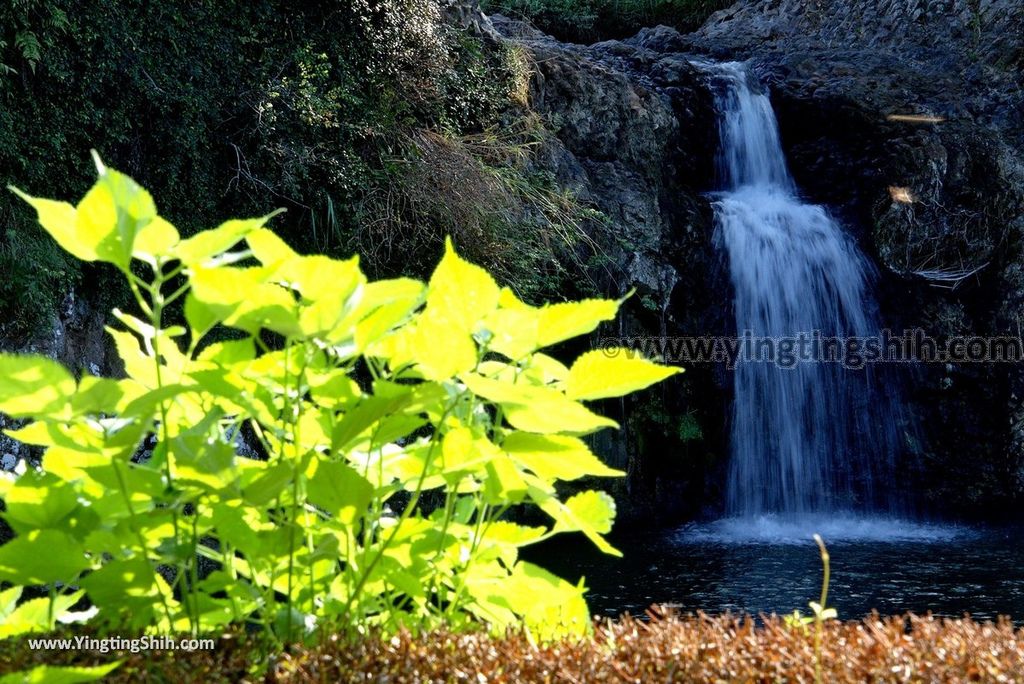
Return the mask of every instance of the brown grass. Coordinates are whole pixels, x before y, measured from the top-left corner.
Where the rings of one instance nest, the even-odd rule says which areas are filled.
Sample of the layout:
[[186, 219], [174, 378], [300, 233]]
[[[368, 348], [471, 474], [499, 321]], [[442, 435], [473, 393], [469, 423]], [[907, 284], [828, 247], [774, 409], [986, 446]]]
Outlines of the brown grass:
[[[387, 682], [391, 684], [421, 682], [732, 682], [815, 681], [814, 628], [791, 628], [775, 617], [760, 620], [730, 616], [683, 616], [651, 610], [648, 621], [629, 618], [597, 624], [593, 639], [538, 645], [519, 633], [495, 639], [482, 634], [435, 633], [417, 638], [407, 633], [387, 639], [368, 638], [354, 643], [336, 639], [276, 656], [265, 674], [253, 674], [254, 651], [242, 638], [223, 639], [213, 653], [161, 652], [119, 655], [126, 660], [108, 681], [137, 682]], [[825, 623], [821, 660], [822, 682], [899, 682], [1024, 681], [1024, 632], [1005, 620], [993, 623], [914, 616], [880, 618], [875, 616], [859, 621]], [[8, 663], [22, 669], [37, 664], [94, 664], [111, 660], [115, 654], [28, 651], [24, 643], [0, 642], [0, 672]]]

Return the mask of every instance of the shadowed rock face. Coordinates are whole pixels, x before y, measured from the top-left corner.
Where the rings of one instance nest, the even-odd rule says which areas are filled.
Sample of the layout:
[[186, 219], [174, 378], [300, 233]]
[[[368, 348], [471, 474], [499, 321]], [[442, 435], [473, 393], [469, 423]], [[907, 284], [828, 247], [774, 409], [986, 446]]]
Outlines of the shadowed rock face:
[[[711, 330], [726, 334], [730, 315], [721, 296], [725, 280], [712, 241], [712, 213], [703, 191], [710, 189], [717, 135], [711, 96], [687, 55], [659, 53], [616, 40], [585, 47], [560, 43], [521, 22], [492, 16], [496, 31], [528, 52], [533, 69], [529, 103], [553, 133], [544, 143], [538, 162], [555, 175], [558, 183], [601, 211], [609, 220], [592, 235], [601, 249], [602, 263], [593, 274], [607, 293], [617, 296], [637, 290], [624, 307], [617, 335], [694, 335]], [[631, 475], [616, 493], [622, 517], [667, 522], [699, 513], [701, 505], [719, 498], [706, 492], [720, 486], [720, 455], [725, 448], [722, 420], [727, 403], [724, 374], [708, 367], [688, 369], [686, 382], [671, 381], [650, 394], [602, 407], [608, 413], [624, 415], [625, 430], [600, 437], [599, 449], [608, 460]], [[679, 421], [688, 412], [704, 433], [700, 439], [680, 438]]]
[[[610, 255], [610, 292], [637, 286], [653, 307], [631, 307], [627, 328], [661, 334], [729, 333], [731, 295], [710, 242], [710, 215], [703, 195], [713, 179], [714, 118], [703, 83], [688, 62], [695, 56], [749, 61], [771, 91], [791, 169], [802, 192], [840, 218], [878, 267], [883, 318], [893, 329], [921, 328], [931, 335], [1016, 335], [1024, 309], [1024, 132], [1024, 3], [1020, 0], [938, 1], [763, 0], [739, 3], [713, 16], [700, 31], [686, 36], [666, 27], [647, 28], [631, 39], [583, 46], [561, 44], [520, 23], [495, 18], [498, 33], [525, 46], [536, 62], [531, 103], [556, 130], [548, 158], [559, 179], [577, 189], [613, 220], [608, 233], [597, 238]], [[929, 364], [907, 369], [910, 408], [921, 424], [918, 486], [931, 508], [944, 512], [999, 516], [1024, 495], [1024, 373], [1014, 364]], [[632, 507], [642, 498], [655, 508], [684, 493], [710, 503], [717, 498], [724, 439], [709, 433], [696, 444], [675, 442], [643, 418], [644, 407], [635, 407], [618, 458], [630, 455]], [[690, 368], [688, 389], [667, 388], [663, 410], [669, 423], [698, 406], [704, 427], [723, 425], [728, 397], [720, 371]]]

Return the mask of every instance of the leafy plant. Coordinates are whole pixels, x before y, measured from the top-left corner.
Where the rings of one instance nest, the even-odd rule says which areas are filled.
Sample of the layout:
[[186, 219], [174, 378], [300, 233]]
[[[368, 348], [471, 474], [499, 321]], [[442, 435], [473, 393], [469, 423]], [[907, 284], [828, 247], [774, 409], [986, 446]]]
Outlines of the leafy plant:
[[[616, 424], [583, 404], [640, 390], [678, 371], [626, 354], [584, 353], [568, 367], [540, 350], [591, 331], [615, 315], [620, 302], [597, 299], [532, 308], [457, 254], [451, 242], [428, 283], [406, 278], [368, 282], [357, 260], [299, 255], [265, 226], [272, 216], [232, 221], [185, 239], [158, 213], [150, 195], [127, 176], [106, 167], [96, 158], [100, 178], [76, 206], [13, 191], [35, 208], [42, 227], [73, 257], [114, 265], [134, 295], [138, 315], [114, 310], [121, 327], [108, 329], [124, 365], [126, 378], [76, 377], [46, 357], [0, 354], [0, 412], [33, 421], [9, 435], [46, 449], [41, 468], [0, 479], [5, 519], [17, 536], [0, 548], [0, 582], [12, 585], [0, 595], [0, 636], [50, 630], [59, 622], [86, 622], [108, 629], [206, 633], [247, 624], [278, 645], [334, 630], [488, 626], [497, 632], [520, 624], [540, 639], [590, 630], [583, 589], [519, 558], [519, 549], [565, 532], [582, 532], [606, 553], [618, 553], [602, 536], [612, 528], [615, 503], [603, 492], [585, 491], [562, 501], [555, 484], [589, 475], [618, 476], [592, 453], [580, 437]], [[547, 526], [526, 526], [504, 518], [513, 506], [536, 506], [551, 519]], [[241, 434], [253, 434], [261, 459], [238, 455]], [[170, 324], [167, 310], [183, 302], [185, 325]]]
[[823, 628], [823, 623], [828, 620], [836, 619], [838, 614], [835, 608], [827, 607], [827, 596], [830, 579], [830, 557], [826, 547], [820, 535], [814, 533], [813, 537], [818, 546], [823, 567], [823, 577], [819, 602], [810, 601], [809, 605], [814, 616], [803, 616], [799, 610], [795, 610], [791, 615], [785, 616], [785, 623], [792, 628], [806, 629], [809, 624], [815, 624], [815, 640], [814, 644], [815, 664], [815, 675], [817, 683], [821, 681], [821, 644]]
[[[264, 214], [280, 205], [290, 209], [286, 240], [300, 252], [361, 253], [364, 273], [387, 278], [406, 268], [406, 255], [368, 249], [356, 241], [353, 228], [381, 220], [374, 197], [388, 192], [405, 169], [401, 143], [414, 131], [432, 128], [457, 137], [506, 124], [520, 115], [507, 111], [513, 83], [523, 85], [522, 65], [505, 58], [510, 49], [471, 36], [448, 23], [435, 0], [323, 0], [298, 5], [278, 0], [242, 4], [115, 2], [68, 3], [45, 0], [14, 0], [0, 4], [0, 170], [0, 185], [18, 181], [42, 196], [83, 193], [92, 185], [92, 168], [65, 160], [86, 158], [91, 146], [106, 150], [112, 163], [144, 183], [166, 205], [167, 217], [187, 236], [211, 217]], [[127, 301], [129, 293], [114, 292], [107, 268], [53, 268], [62, 256], [7, 193], [0, 193], [0, 272], [7, 276], [0, 285], [0, 338], [19, 341], [48, 326], [73, 282]], [[459, 235], [463, 227], [420, 215], [404, 217], [410, 233], [430, 233], [428, 248], [414, 254], [415, 263], [431, 264], [448, 231]], [[492, 265], [468, 238], [458, 243], [477, 264]], [[38, 40], [38, 62], [34, 70], [16, 40], [27, 45]], [[22, 281], [41, 306], [24, 306]], [[462, 99], [473, 83], [487, 87]], [[511, 236], [500, 253], [510, 253]], [[449, 129], [460, 121], [466, 130]]]

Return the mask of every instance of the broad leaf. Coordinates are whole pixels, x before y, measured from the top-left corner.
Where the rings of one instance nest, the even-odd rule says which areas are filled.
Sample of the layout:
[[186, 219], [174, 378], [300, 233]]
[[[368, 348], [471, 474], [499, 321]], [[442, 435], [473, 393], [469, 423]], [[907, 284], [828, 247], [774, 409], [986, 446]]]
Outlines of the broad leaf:
[[427, 295], [427, 308], [437, 320], [466, 332], [473, 332], [482, 318], [497, 307], [500, 289], [491, 276], [485, 270], [462, 259], [456, 252], [449, 237], [445, 246], [445, 254], [429, 281]]
[[508, 435], [502, 445], [512, 459], [545, 480], [573, 480], [586, 476], [624, 476], [624, 472], [610, 468], [594, 455], [586, 444], [580, 438], [561, 435], [542, 435], [516, 431]]
[[566, 395], [573, 399], [590, 400], [617, 397], [641, 390], [681, 372], [683, 369], [659, 365], [638, 356], [629, 349], [615, 348], [589, 351], [579, 356], [571, 367], [566, 383]]
[[593, 299], [576, 302], [562, 303], [544, 306], [540, 311], [538, 327], [539, 345], [545, 347], [575, 337], [592, 332], [600, 323], [613, 319], [617, 313], [619, 305], [618, 301]]
[[364, 513], [373, 496], [373, 487], [368, 481], [348, 465], [338, 461], [318, 460], [314, 461], [315, 469], [307, 482], [307, 491], [311, 502], [329, 512], [345, 524], [352, 524]]
[[75, 391], [75, 382], [71, 375], [61, 364], [46, 357], [30, 355], [15, 355], [0, 352], [0, 410], [16, 418], [25, 417], [45, 417], [66, 410]]
[[64, 532], [49, 529], [45, 529], [20, 535], [0, 546], [0, 580], [20, 584], [45, 584], [58, 581], [69, 582], [80, 572], [89, 567], [89, 562], [85, 557], [85, 551], [81, 544]]

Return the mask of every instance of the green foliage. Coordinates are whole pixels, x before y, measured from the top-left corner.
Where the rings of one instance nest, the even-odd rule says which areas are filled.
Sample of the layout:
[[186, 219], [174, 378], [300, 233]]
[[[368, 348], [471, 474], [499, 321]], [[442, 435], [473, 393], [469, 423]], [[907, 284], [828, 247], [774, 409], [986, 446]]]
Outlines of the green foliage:
[[0, 337], [9, 331], [12, 336], [17, 336], [29, 330], [50, 312], [54, 310], [56, 304], [78, 280], [79, 275], [77, 265], [39, 230], [34, 228], [26, 231], [8, 229], [0, 243], [0, 271], [4, 276], [0, 281], [0, 308], [5, 314], [0, 325]]
[[[4, 62], [5, 59], [17, 64], [25, 64], [30, 72], [34, 74], [38, 63], [42, 58], [44, 50], [48, 50], [71, 25], [64, 10], [58, 3], [36, 0], [10, 0], [9, 5], [9, 15], [0, 35], [0, 77], [18, 74], [18, 69]], [[10, 43], [14, 49], [14, 55], [10, 56], [3, 54]]]
[[[556, 492], [558, 481], [620, 474], [597, 460], [580, 437], [614, 424], [581, 402], [639, 390], [678, 371], [643, 360], [584, 355], [568, 368], [540, 350], [588, 332], [615, 315], [619, 302], [596, 300], [531, 307], [457, 254], [450, 241], [428, 283], [406, 278], [369, 281], [356, 260], [300, 255], [264, 226], [271, 217], [232, 221], [185, 239], [158, 213], [149, 192], [97, 160], [99, 179], [77, 205], [18, 194], [36, 209], [42, 227], [66, 250], [81, 259], [102, 261], [123, 274], [140, 313], [113, 312], [120, 325], [109, 330], [128, 376], [120, 380], [74, 376], [54, 361], [34, 356], [0, 355], [0, 411], [32, 421], [9, 435], [46, 449], [40, 470], [0, 479], [5, 521], [17, 535], [0, 549], [0, 581], [13, 586], [0, 595], [0, 625], [6, 635], [52, 629], [57, 622], [84, 619], [108, 629], [203, 633], [256, 624], [273, 643], [287, 642], [341, 630], [487, 626], [498, 632], [520, 624], [541, 639], [590, 629], [583, 590], [518, 557], [520, 548], [565, 532], [581, 532], [607, 553], [617, 553], [602, 536], [611, 530], [615, 503], [603, 492], [583, 491], [563, 501]], [[550, 518], [547, 526], [524, 526], [502, 519], [512, 506], [534, 506]], [[255, 435], [267, 460], [240, 457], [236, 441], [243, 429]], [[167, 308], [183, 301], [186, 326], [167, 324]], [[41, 587], [45, 596], [22, 601], [22, 588]], [[232, 340], [216, 333], [231, 328]]]
[[[103, 148], [113, 164], [131, 173], [174, 208], [171, 220], [187, 235], [203, 227], [209, 217], [264, 214], [282, 204], [290, 208], [290, 221], [277, 227], [297, 248], [339, 254], [360, 250], [368, 257], [364, 267], [378, 278], [397, 263], [384, 250], [364, 251], [358, 227], [382, 217], [377, 199], [387, 194], [400, 207], [412, 204], [392, 191], [422, 183], [422, 177], [409, 178], [409, 135], [425, 128], [453, 137], [494, 129], [522, 86], [522, 64], [498, 48], [443, 23], [435, 0], [318, 0], [299, 4], [268, 0], [241, 3], [152, 3], [139, 0], [104, 0], [76, 5], [63, 0], [20, 0], [0, 5], [0, 70], [0, 183], [18, 182], [46, 195], [84, 192], [91, 183], [88, 166], [70, 167], [65, 160], [83, 158], [91, 147]], [[81, 272], [49, 243], [7, 196], [0, 199], [0, 319], [5, 322], [4, 338], [23, 335], [47, 320]], [[390, 212], [406, 229], [429, 235], [430, 253], [435, 253], [446, 232], [458, 233], [462, 226], [430, 222], [422, 212]], [[104, 269], [86, 270], [92, 290], [110, 289], [95, 282]], [[38, 44], [38, 51], [23, 52], [32, 46], [26, 30]], [[499, 244], [510, 254], [511, 237]], [[557, 264], [550, 252], [538, 257]]]
[[683, 442], [687, 442], [704, 439], [703, 431], [695, 415], [691, 412], [684, 415], [679, 419], [678, 432], [678, 438]]
[[482, 4], [487, 11], [527, 19], [540, 29], [562, 39], [587, 43], [614, 38], [622, 38], [635, 34], [640, 28], [662, 24], [672, 26], [684, 32], [695, 30], [714, 12], [733, 4], [728, 0], [485, 0]]
[[0, 677], [0, 684], [77, 684], [101, 680], [114, 670], [121, 664], [119, 660], [105, 665], [65, 667], [42, 665], [37, 666], [27, 671], [10, 673]]

